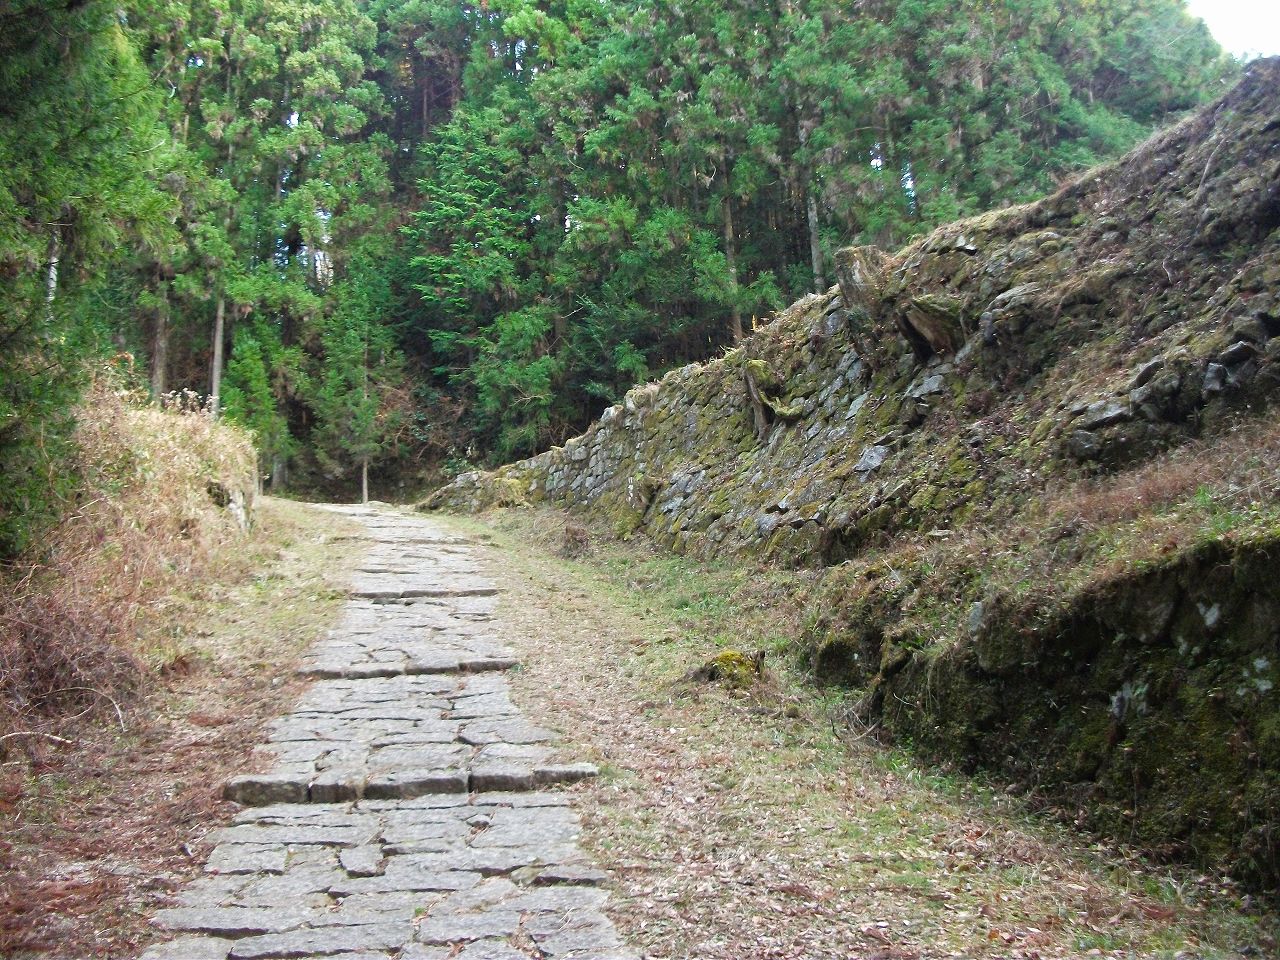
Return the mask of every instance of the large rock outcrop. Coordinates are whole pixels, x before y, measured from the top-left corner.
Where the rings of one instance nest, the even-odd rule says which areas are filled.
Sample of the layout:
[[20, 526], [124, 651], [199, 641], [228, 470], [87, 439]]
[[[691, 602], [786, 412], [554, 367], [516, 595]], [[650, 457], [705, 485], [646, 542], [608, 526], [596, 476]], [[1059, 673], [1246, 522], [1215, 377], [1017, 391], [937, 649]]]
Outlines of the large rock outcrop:
[[[1229, 469], [1220, 462], [1236, 434], [1249, 436], [1263, 458], [1276, 438], [1262, 426], [1280, 389], [1280, 59], [1255, 62], [1232, 93], [1111, 166], [1089, 172], [1044, 200], [948, 225], [892, 255], [867, 247], [838, 254], [839, 289], [804, 298], [725, 356], [635, 389], [584, 435], [532, 459], [488, 473], [468, 473], [430, 498], [426, 507], [464, 509], [542, 502], [589, 511], [624, 535], [639, 532], [695, 556], [738, 554], [825, 571], [806, 587], [815, 606], [807, 651], [821, 672], [863, 689], [862, 713], [937, 753], [995, 767], [1078, 808], [1081, 821], [1152, 846], [1234, 863], [1240, 873], [1265, 883], [1280, 878], [1280, 580], [1272, 575], [1280, 550], [1275, 484], [1237, 508], [1247, 464]], [[1203, 481], [1182, 492], [1166, 477], [1194, 477], [1194, 456], [1208, 457]], [[1120, 477], [1142, 496], [1153, 501], [1115, 508]], [[1105, 500], [1102, 520], [1070, 507]], [[1189, 519], [1200, 500], [1207, 518], [1199, 528]]]

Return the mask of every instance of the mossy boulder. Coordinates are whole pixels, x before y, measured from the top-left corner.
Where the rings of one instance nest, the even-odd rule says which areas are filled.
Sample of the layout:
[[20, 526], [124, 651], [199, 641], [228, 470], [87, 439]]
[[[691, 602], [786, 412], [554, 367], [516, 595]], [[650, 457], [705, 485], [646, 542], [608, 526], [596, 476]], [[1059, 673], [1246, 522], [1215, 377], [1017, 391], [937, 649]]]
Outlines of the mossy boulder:
[[728, 649], [719, 653], [702, 665], [690, 672], [685, 679], [689, 681], [721, 684], [731, 689], [744, 689], [756, 683], [763, 674], [764, 653], [760, 652], [750, 655], [734, 649]]

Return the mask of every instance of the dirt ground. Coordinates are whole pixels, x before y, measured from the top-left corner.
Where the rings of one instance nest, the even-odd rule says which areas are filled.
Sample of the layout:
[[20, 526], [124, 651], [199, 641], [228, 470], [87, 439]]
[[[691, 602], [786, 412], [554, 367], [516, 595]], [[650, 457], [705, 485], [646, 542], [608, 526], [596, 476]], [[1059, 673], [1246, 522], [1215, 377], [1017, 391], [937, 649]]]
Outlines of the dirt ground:
[[158, 936], [146, 919], [182, 884], [199, 873], [207, 850], [203, 837], [229, 820], [235, 808], [219, 798], [220, 785], [232, 771], [241, 771], [263, 725], [301, 691], [290, 666], [332, 621], [343, 599], [333, 553], [358, 555], [362, 547], [337, 520], [286, 502], [267, 500], [260, 506], [255, 534], [221, 580], [197, 585], [156, 612], [147, 628], [172, 637], [180, 649], [138, 700], [98, 711], [91, 721], [57, 729], [65, 745], [44, 737], [33, 738], [0, 762], [0, 958], [126, 958]]
[[[489, 522], [449, 520], [480, 539], [489, 574], [505, 589], [500, 612], [524, 661], [512, 678], [523, 709], [566, 735], [566, 757], [600, 763], [601, 778], [573, 788], [588, 851], [614, 876], [611, 912], [626, 936], [653, 960], [746, 960], [980, 957], [1053, 958], [1090, 956], [1217, 958], [1275, 955], [1276, 917], [1222, 879], [1150, 865], [1132, 853], [1105, 847], [1029, 810], [997, 785], [921, 768], [906, 754], [840, 722], [840, 695], [813, 689], [784, 657], [786, 625], [802, 611], [744, 608], [736, 596], [747, 570], [709, 571], [633, 545], [598, 543], [556, 514], [519, 512]], [[234, 808], [218, 798], [217, 787], [233, 769], [242, 767], [264, 721], [284, 710], [300, 690], [289, 669], [299, 653], [331, 623], [342, 601], [336, 579], [363, 548], [333, 517], [276, 501], [267, 504], [249, 562], [232, 582], [204, 585], [164, 614], [183, 634], [186, 653], [124, 717], [77, 730], [68, 746], [46, 743], [0, 766], [0, 957], [130, 958], [155, 936], [145, 918], [201, 868], [206, 834], [226, 822]], [[741, 690], [684, 678], [708, 657], [730, 647], [768, 650], [766, 677]]]

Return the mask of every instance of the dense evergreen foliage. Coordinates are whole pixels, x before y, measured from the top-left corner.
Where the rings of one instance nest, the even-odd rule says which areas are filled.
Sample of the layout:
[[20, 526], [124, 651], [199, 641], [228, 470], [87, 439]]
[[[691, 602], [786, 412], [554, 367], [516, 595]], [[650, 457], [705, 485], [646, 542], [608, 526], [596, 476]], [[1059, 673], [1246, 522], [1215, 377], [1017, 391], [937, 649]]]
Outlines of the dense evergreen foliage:
[[944, 220], [1041, 193], [1065, 173], [1118, 153], [1156, 124], [1214, 94], [1234, 67], [1178, 0], [864, 0], [695, 3], [663, 0], [3, 0], [0, 16], [0, 556], [14, 553], [66, 492], [65, 436], [85, 358], [127, 352], [155, 393], [193, 388], [257, 431], [263, 468], [276, 482], [353, 485], [372, 463], [376, 481], [411, 475], [417, 464], [512, 457], [564, 438], [638, 380], [716, 351], [788, 300], [830, 282], [824, 262], [834, 245], [858, 240], [893, 245]]

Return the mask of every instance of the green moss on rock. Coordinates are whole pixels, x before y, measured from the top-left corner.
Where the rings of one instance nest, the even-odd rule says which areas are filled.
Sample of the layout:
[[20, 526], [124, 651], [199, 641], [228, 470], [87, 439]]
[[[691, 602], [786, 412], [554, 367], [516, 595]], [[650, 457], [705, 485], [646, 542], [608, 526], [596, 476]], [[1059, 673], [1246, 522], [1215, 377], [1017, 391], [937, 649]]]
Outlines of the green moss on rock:
[[689, 671], [683, 678], [684, 682], [715, 683], [734, 690], [746, 689], [756, 683], [764, 676], [764, 652], [759, 652], [749, 655], [735, 649], [725, 649], [700, 666]]
[[[481, 509], [541, 500], [600, 516], [622, 538], [642, 534], [679, 553], [823, 568], [805, 599], [816, 611], [802, 641], [818, 674], [859, 689], [866, 717], [939, 757], [991, 768], [1041, 792], [1102, 832], [1222, 864], [1262, 885], [1280, 883], [1280, 704], [1280, 608], [1274, 574], [1280, 534], [1258, 518], [1274, 508], [1271, 478], [1250, 481], [1263, 492], [1245, 519], [1210, 503], [1190, 540], [1164, 534], [1182, 523], [1153, 504], [1186, 477], [1145, 475], [1134, 468], [1166, 450], [1194, 451], [1198, 440], [1242, 463], [1251, 453], [1221, 445], [1273, 413], [1280, 385], [1280, 230], [1256, 160], [1280, 152], [1276, 112], [1280, 60], [1252, 64], [1236, 92], [1113, 166], [1092, 171], [1041, 201], [948, 224], [892, 255], [863, 246], [836, 256], [841, 296], [808, 295], [718, 360], [682, 368], [630, 393], [585, 434], [558, 449], [491, 474], [467, 473], [425, 501], [425, 508]], [[1185, 512], [1189, 492], [1167, 498]]]

